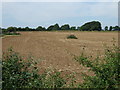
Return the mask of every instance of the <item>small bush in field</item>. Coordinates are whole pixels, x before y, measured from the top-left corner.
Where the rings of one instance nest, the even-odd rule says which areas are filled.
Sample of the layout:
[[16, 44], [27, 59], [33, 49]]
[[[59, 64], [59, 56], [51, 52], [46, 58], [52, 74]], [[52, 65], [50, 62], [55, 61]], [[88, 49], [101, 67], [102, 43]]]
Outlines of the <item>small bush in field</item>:
[[4, 35], [20, 35], [20, 33], [7, 33]]
[[75, 58], [76, 62], [77, 60], [78, 62], [86, 67], [89, 67], [91, 71], [93, 71], [95, 75], [96, 76], [89, 76], [85, 74], [83, 74], [84, 76], [83, 75], [84, 79], [84, 83], [79, 86], [81, 88], [106, 88], [104, 89], [113, 88], [119, 88], [120, 85], [119, 80], [120, 82], [120, 77], [119, 73], [120, 69], [119, 70], [120, 66], [119, 60], [120, 58], [120, 48], [119, 48], [114, 45], [111, 49], [111, 46], [110, 48], [106, 48], [105, 50], [105, 54], [103, 59], [101, 59], [98, 57], [94, 60], [90, 60], [88, 57], [83, 55], [83, 54], [79, 57]]
[[79, 39], [74, 35], [70, 35], [66, 37], [68, 38], [66, 39]]

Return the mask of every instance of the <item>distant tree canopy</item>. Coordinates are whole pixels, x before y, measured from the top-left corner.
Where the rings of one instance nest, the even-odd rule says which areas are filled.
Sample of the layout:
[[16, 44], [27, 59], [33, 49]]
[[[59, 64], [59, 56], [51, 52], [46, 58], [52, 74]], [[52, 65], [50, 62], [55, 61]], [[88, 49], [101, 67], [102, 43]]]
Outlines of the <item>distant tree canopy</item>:
[[36, 28], [36, 31], [45, 31], [46, 30], [45, 27], [39, 26]]
[[120, 27], [118, 26], [116, 26], [112, 28], [114, 29], [112, 30], [116, 31], [120, 30]]
[[[120, 27], [118, 26], [113, 26], [115, 27], [111, 26], [109, 27], [107, 26], [106, 25], [104, 30], [107, 31], [120, 31]], [[108, 30], [108, 28], [109, 28], [109, 29]]]
[[109, 28], [109, 31], [112, 31], [113, 27], [111, 25]]
[[58, 24], [57, 23], [54, 25], [52, 25], [47, 28], [48, 31], [56, 30], [60, 30], [60, 28]]
[[0, 36], [2, 33], [2, 28], [0, 26]]
[[54, 26], [55, 25], [52, 25], [47, 28], [48, 31], [52, 31]]
[[76, 28], [77, 27], [73, 26], [69, 29], [74, 30], [76, 30]]
[[17, 27], [9, 27], [6, 29], [2, 28], [2, 31], [0, 31], [2, 34], [14, 35], [18, 35], [20, 33], [17, 33], [18, 29]]
[[70, 28], [69, 24], [66, 24], [61, 26], [61, 30], [70, 30]]
[[81, 30], [80, 27], [76, 27], [78, 28], [76, 29], [80, 31]]
[[108, 26], [105, 26], [105, 31], [108, 31]]
[[97, 21], [94, 21], [86, 23], [80, 27], [80, 30], [83, 31], [101, 31], [102, 30], [101, 25], [101, 23]]
[[7, 30], [9, 33], [12, 32], [16, 32], [17, 28], [15, 27], [8, 27]]
[[[65, 24], [60, 27], [59, 24], [55, 23], [57, 24], [51, 25], [47, 28], [40, 26], [36, 27], [38, 28], [23, 27], [12, 27], [12, 26], [5, 29], [5, 28], [0, 28], [1, 29], [2, 29], [2, 34], [16, 34], [17, 31], [50, 31], [65, 30], [70, 30], [85, 31], [102, 31], [101, 23], [98, 21], [91, 21], [93, 22], [88, 22], [81, 26], [75, 27], [77, 26], [70, 26], [69, 24]], [[104, 27], [104, 31], [119, 31], [120, 29], [120, 27], [118, 26], [108, 26], [110, 27], [106, 26]]]
[[53, 30], [60, 30], [60, 28], [58, 24], [55, 24], [52, 29]]

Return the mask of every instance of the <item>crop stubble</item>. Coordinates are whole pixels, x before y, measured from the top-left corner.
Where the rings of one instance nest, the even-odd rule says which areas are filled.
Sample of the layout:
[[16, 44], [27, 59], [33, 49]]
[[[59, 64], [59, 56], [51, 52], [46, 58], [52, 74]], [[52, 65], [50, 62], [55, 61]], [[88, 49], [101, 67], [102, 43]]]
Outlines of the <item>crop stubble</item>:
[[[22, 34], [19, 36], [8, 36], [2, 39], [2, 48], [4, 53], [8, 48], [12, 46], [14, 50], [18, 52], [22, 55], [26, 56], [30, 54], [35, 57], [37, 58], [41, 58], [41, 63], [39, 63], [39, 67], [46, 68], [54, 68], [60, 71], [66, 72], [67, 71], [72, 72], [76, 72], [79, 74], [82, 72], [87, 72], [87, 69], [84, 67], [80, 65], [74, 60], [73, 59], [74, 55], [79, 55], [83, 52], [83, 48], [85, 48], [84, 52], [88, 55], [94, 55], [94, 56], [103, 54], [104, 48], [103, 44], [112, 45], [112, 39], [115, 38], [117, 45], [118, 37], [118, 33], [116, 32], [81, 32], [75, 31], [77, 32], [68, 31], [70, 32], [19, 32]], [[77, 39], [67, 39], [66, 36], [71, 34], [73, 34], [79, 38]], [[92, 73], [89, 74], [92, 75]], [[79, 78], [79, 75], [78, 76]]]

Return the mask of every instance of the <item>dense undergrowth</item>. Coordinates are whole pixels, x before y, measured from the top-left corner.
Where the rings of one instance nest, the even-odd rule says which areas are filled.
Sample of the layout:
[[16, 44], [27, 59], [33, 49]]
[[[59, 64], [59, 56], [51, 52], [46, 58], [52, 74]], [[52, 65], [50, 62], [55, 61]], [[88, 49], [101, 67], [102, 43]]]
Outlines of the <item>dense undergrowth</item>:
[[98, 57], [94, 60], [90, 60], [90, 58], [84, 54], [81, 54], [81, 56], [75, 58], [75, 60], [81, 64], [86, 67], [89, 67], [91, 71], [95, 72], [95, 76], [89, 76], [83, 73], [84, 82], [82, 84], [76, 83], [74, 83], [73, 77], [68, 77], [71, 78], [72, 78], [70, 83], [69, 84], [68, 86], [67, 81], [67, 80], [61, 76], [61, 72], [56, 71], [50, 72], [52, 71], [46, 71], [42, 74], [39, 74], [38, 71], [39, 70], [37, 67], [37, 61], [36, 61], [31, 58], [29, 58], [25, 60], [16, 52], [15, 52], [11, 49], [7, 50], [9, 51], [3, 54], [2, 69], [2, 85], [3, 89], [6, 88], [65, 88], [65, 87], [69, 88], [73, 87], [80, 88], [102, 88], [106, 89], [111, 88], [119, 88], [120, 85], [119, 80], [120, 82], [119, 76], [120, 78], [119, 71], [120, 65], [119, 61], [120, 55], [120, 48], [116, 47], [118, 46], [113, 45], [113, 47], [109, 47], [105, 48], [105, 53], [103, 57], [103, 58]]
[[120, 80], [120, 74], [119, 76], [120, 68], [119, 70], [120, 66], [119, 60], [120, 58], [120, 48], [118, 48], [114, 43], [112, 47], [106, 47], [105, 49], [105, 53], [103, 57], [102, 58], [98, 57], [97, 56], [95, 60], [89, 60], [91, 59], [83, 54], [80, 56], [75, 58], [76, 62], [77, 61], [84, 66], [90, 68], [90, 70], [94, 72], [95, 74], [95, 76], [89, 76], [85, 74], [83, 74], [84, 78], [84, 80], [83, 84], [82, 84], [78, 87], [83, 88], [103, 88], [107, 89], [109, 88], [113, 89], [115, 88], [119, 88], [120, 84], [119, 82]]
[[36, 67], [37, 63], [37, 61], [36, 61], [31, 58], [29, 58], [25, 60], [20, 56], [19, 55], [19, 54], [15, 52], [11, 49], [9, 49], [8, 52], [3, 55], [3, 60], [2, 65], [3, 63], [2, 72], [2, 78], [3, 82], [2, 84], [3, 88], [51, 88], [62, 87], [65, 83], [65, 81], [60, 77], [60, 73], [56, 71], [54, 73], [50, 72], [45, 72], [42, 74], [38, 74], [38, 68]]

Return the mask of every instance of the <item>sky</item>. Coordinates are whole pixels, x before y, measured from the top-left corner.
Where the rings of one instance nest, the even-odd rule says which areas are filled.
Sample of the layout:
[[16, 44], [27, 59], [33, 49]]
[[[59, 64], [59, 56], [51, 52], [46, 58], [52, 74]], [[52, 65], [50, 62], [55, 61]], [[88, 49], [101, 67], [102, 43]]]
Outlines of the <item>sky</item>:
[[[102, 2], [101, 2], [102, 0], [89, 0], [89, 3], [88, 0], [84, 0], [84, 3], [83, 0], [74, 0], [74, 3], [73, 0], [65, 0], [63, 0], [67, 2], [55, 2], [55, 0], [49, 0], [50, 2], [47, 0], [45, 0], [42, 2], [43, 0], [34, 0], [34, 3], [33, 0], [26, 0], [22, 1], [18, 0], [9, 0], [9, 3], [8, 0], [2, 0], [2, 27], [4, 27], [6, 28], [10, 26], [23, 27], [27, 27], [35, 28], [39, 26], [42, 26], [47, 27], [54, 24], [58, 23], [60, 26], [64, 24], [68, 24], [72, 26], [80, 26], [87, 22], [94, 21], [100, 21], [102, 25], [103, 29], [106, 26], [113, 26], [118, 25], [118, 4], [117, 0], [105, 0]], [[0, 12], [1, 10], [1, 5], [0, 7]], [[25, 1], [27, 2], [24, 2]]]
[[3, 2], [118, 2], [120, 0], [0, 0]]

